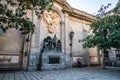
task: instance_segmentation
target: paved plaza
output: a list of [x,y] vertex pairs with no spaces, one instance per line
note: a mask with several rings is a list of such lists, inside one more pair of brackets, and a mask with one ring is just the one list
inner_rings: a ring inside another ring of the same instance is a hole
[[0,80],[120,80],[120,70],[108,69],[104,70],[99,68],[94,68],[90,67],[90,68],[85,67],[83,68],[71,68],[62,70],[46,71],[28,71],[30,72],[24,71],[9,71],[3,72],[5,71],[0,71]]

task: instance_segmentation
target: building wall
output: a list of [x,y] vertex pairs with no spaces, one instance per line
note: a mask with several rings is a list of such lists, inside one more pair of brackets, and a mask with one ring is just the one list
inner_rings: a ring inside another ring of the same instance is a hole
[[[85,62],[88,63],[89,60],[90,62],[91,63],[98,63],[98,55],[96,47],[94,48],[88,48],[90,49],[86,48],[88,49],[83,48],[82,43],[83,45],[83,41],[82,40],[90,34],[90,25],[91,23],[82,19],[77,18],[73,17],[70,16],[69,21],[69,33],[72,29],[74,31],[73,44],[73,49],[72,47],[73,50],[72,55],[73,53],[73,57],[81,57],[82,56],[83,57]],[[68,51],[70,51],[69,49]]]
[[[11,30],[4,34],[2,33],[0,33],[0,52],[4,54],[6,54],[2,52],[6,51],[5,52],[14,54],[15,53],[22,54],[20,58],[21,64],[23,69],[36,70],[40,67],[41,59],[40,60],[41,50],[43,46],[43,41],[47,36],[51,36],[52,38],[55,34],[57,37],[57,38],[61,40],[62,44],[62,51],[65,55],[65,64],[70,67],[72,64],[77,58],[82,57],[84,64],[88,64],[89,62],[90,61],[96,63],[98,63],[97,56],[97,49],[95,48],[88,49],[84,49],[82,45],[83,44],[82,40],[89,34],[90,27],[89,26],[91,23],[91,21],[87,20],[84,18],[82,18],[70,15],[72,13],[68,11],[63,11],[63,9],[67,7],[65,7],[59,3],[55,2],[52,11],[57,14],[57,17],[58,23],[55,27],[54,33],[50,34],[47,27],[45,22],[43,18],[43,15],[42,17],[38,19],[36,15],[35,16],[35,11],[28,11],[26,16],[35,24],[35,33],[32,35],[29,34],[24,37],[25,39],[23,39],[23,37],[18,31],[12,30],[11,32]],[[74,31],[73,43],[72,48],[72,57],[70,57],[71,50],[70,41],[69,35],[71,31]],[[28,39],[31,41],[27,42],[26,42],[26,39]],[[2,38],[3,34],[6,37]],[[76,14],[77,14],[80,12],[78,11]],[[9,34],[12,32],[14,34]],[[81,15],[82,15],[82,13],[78,14]],[[87,16],[89,15],[86,12]],[[68,10],[70,8],[69,6]],[[7,38],[6,39],[6,40],[3,39]],[[89,57],[92,56],[92,58]],[[23,51],[23,55],[22,53]],[[3,47],[4,46],[6,47]],[[93,60],[90,60],[91,59]]]
[[22,59],[22,55],[23,51],[22,52],[23,48],[23,35],[20,35],[22,34],[18,31],[14,29],[8,29],[6,33],[4,33],[1,29],[0,32],[0,68],[11,68],[15,67],[20,68],[21,66]]

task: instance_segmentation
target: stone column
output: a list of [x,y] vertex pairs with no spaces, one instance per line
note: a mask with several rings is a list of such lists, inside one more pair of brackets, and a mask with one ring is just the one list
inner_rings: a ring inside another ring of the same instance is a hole
[[64,26],[65,24],[64,28],[65,26],[64,32],[65,30],[64,39],[64,48],[66,56],[66,65],[67,67],[71,67],[72,65],[72,58],[70,56],[70,49],[69,42],[70,44],[69,33],[70,33],[69,28],[70,28],[69,25],[69,13],[66,13],[65,11],[64,16],[65,17],[64,20],[65,22]]
[[29,54],[29,58],[28,61],[29,59],[28,64],[28,70],[37,70],[38,58],[39,58],[38,55],[40,52],[39,48],[38,50],[39,46],[39,37],[41,36],[38,36],[39,34],[38,35],[39,31],[38,22],[38,18],[35,13],[35,11],[33,11],[33,13],[32,18],[33,16],[32,20],[35,25],[35,33],[31,35],[31,42]]
[[70,53],[68,52],[67,52],[69,47],[68,42],[69,44],[68,40],[69,42],[69,29],[68,31],[69,27],[69,18],[68,20],[69,14],[68,13],[64,13],[65,18],[64,22],[65,20],[65,22],[64,26],[65,24],[64,29],[65,27],[64,32],[65,30],[64,36],[65,40],[64,38],[64,44],[65,42],[64,47],[65,53]]
[[65,37],[64,35],[65,33],[65,22],[63,21],[61,21],[61,38],[62,48],[62,52],[65,53],[65,39],[64,41]]

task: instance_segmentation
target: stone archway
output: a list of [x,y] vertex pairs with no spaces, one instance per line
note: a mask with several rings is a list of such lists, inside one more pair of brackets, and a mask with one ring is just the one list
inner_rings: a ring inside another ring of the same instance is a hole
[[64,37],[65,33],[65,19],[64,15],[61,10],[60,10],[56,7],[54,5],[53,10],[54,10],[58,13],[61,19],[60,23],[61,29],[61,38],[62,48],[62,52],[65,53],[65,49],[64,51],[65,47],[65,35]]
[[[38,17],[37,19],[34,12],[33,16],[33,20],[36,21],[35,24],[36,25],[35,34],[32,35],[32,39],[31,46],[30,55],[35,56],[36,56],[36,61],[35,59],[36,63],[34,66],[34,68],[38,67],[40,64],[40,57],[39,56],[41,55],[41,51],[43,39],[42,40],[43,32],[45,31],[41,30],[46,27],[43,27],[42,29],[43,24],[42,26],[42,18],[38,19]],[[65,26],[64,24],[65,20],[64,22],[65,18],[64,20],[64,15],[61,10],[60,10],[56,7],[54,6],[52,10],[56,12],[60,17],[60,34],[59,32],[60,36],[60,37],[62,45],[62,51],[64,54],[64,48],[65,50],[64,45],[65,45],[64,40],[65,42],[64,38],[65,39],[64,37],[65,31],[64,27],[65,29],[64,25]],[[33,62],[29,62],[29,64],[31,63]]]

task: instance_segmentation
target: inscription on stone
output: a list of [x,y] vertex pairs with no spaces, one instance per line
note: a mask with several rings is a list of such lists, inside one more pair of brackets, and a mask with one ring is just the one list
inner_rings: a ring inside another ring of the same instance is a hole
[[5,56],[7,55],[3,56],[4,55],[1,56],[0,54],[0,63],[8,64],[9,63],[18,63],[19,61],[19,56]]
[[49,56],[49,64],[59,64],[60,62],[60,57],[57,57]]

